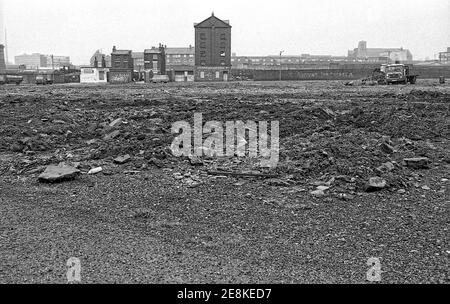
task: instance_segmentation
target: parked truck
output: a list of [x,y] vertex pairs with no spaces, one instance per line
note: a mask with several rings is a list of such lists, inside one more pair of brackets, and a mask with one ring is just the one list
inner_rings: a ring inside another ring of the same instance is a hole
[[46,85],[53,84],[53,77],[50,75],[37,75],[36,78],[36,85]]
[[381,66],[381,72],[385,73],[385,78],[386,84],[408,84],[406,83],[414,84],[416,83],[418,75],[413,75],[411,72],[410,66],[402,64],[387,64]]
[[0,75],[0,83],[1,85],[6,84],[14,84],[18,85],[22,83],[23,82],[23,78],[22,76],[14,75]]

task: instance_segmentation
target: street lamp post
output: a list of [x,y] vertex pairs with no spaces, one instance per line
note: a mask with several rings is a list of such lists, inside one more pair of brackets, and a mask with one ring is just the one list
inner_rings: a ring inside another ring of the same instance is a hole
[[280,67],[279,76],[279,80],[282,81],[282,54],[284,53],[283,49],[281,52],[280,50]]

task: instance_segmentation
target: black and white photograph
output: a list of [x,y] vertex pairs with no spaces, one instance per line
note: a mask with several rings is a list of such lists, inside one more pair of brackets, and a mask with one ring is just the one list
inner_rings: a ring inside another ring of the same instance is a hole
[[280,0],[276,1],[200,0],[127,0],[0,0],[0,285],[119,285],[176,286],[161,303],[258,301],[265,304],[282,293],[269,286],[348,285],[445,285],[450,283],[450,0]]

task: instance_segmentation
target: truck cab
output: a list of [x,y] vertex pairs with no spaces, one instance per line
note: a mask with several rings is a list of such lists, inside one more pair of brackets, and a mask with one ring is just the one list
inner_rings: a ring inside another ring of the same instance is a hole
[[382,69],[385,70],[386,78],[386,83],[388,84],[392,84],[396,83],[401,84],[406,84],[408,83],[415,84],[415,83],[417,79],[417,75],[410,75],[410,67],[403,64],[389,64],[391,65],[386,65],[382,66]]

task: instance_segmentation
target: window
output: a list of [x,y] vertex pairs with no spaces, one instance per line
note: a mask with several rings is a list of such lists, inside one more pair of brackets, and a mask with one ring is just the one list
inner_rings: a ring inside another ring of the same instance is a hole
[[222,40],[226,40],[226,34],[222,33],[220,36],[221,41]]
[[226,56],[226,52],[225,51],[221,51],[220,54],[221,57],[225,57]]
[[153,57],[154,60],[157,60],[158,59],[158,55],[154,54]]
[[200,33],[200,39],[202,40],[206,40],[206,33]]
[[105,80],[105,72],[103,71],[99,71],[99,80]]
[[200,54],[201,57],[206,57],[206,52],[205,51],[201,51]]
[[206,48],[206,43],[205,42],[201,42],[200,44],[200,48]]
[[223,66],[225,65],[225,61],[222,60],[221,63],[222,67]]
[[203,60],[199,63],[203,66],[205,66],[206,62],[205,64],[205,60],[204,62]]
[[218,79],[220,78],[220,72],[218,71],[217,70],[215,75],[217,80]]
[[202,72],[200,72],[200,78],[203,79],[205,78],[205,74],[202,70]]

